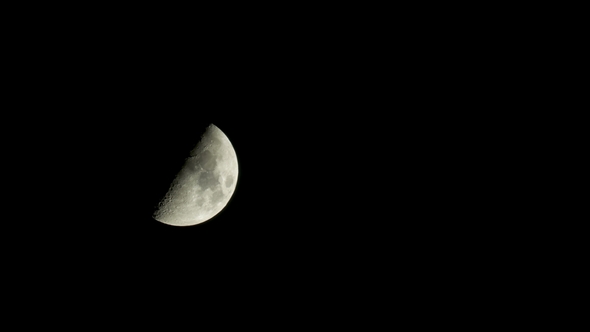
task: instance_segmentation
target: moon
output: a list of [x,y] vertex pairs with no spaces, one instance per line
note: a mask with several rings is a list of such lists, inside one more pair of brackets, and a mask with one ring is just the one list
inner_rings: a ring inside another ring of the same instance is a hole
[[228,137],[215,125],[211,124],[207,128],[195,148],[191,150],[189,156],[171,184],[168,191],[159,203],[153,214],[154,219],[165,224],[176,226],[189,226],[202,223],[212,218],[225,208],[235,190],[238,177],[238,163],[235,151]]

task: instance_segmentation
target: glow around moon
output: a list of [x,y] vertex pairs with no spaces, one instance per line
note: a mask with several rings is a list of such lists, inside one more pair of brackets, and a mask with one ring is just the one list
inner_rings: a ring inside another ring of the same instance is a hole
[[163,223],[176,226],[189,226],[205,222],[219,213],[227,204],[235,191],[238,175],[238,165],[236,153],[227,136],[215,125],[209,125],[198,144],[191,152],[184,165],[173,181],[168,191],[153,214],[153,218]]

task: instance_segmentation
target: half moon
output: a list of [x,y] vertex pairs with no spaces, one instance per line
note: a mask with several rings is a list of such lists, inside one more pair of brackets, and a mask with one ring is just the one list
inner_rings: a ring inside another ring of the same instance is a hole
[[207,128],[197,145],[190,153],[183,166],[174,179],[167,193],[159,203],[153,215],[154,219],[163,223],[175,226],[190,226],[204,222],[214,217],[226,206],[235,191],[238,175],[238,165],[236,153],[227,136],[215,125],[211,124]]

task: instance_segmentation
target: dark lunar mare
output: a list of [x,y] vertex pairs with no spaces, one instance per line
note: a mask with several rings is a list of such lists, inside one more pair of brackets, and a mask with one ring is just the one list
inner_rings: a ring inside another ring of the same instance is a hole
[[208,188],[211,188],[220,184],[219,179],[219,172],[217,171],[204,171],[200,173],[198,180],[198,185],[204,190]]

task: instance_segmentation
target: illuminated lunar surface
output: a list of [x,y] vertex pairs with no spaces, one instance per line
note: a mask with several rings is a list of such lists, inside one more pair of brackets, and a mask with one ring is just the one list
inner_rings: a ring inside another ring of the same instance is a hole
[[219,213],[227,204],[235,191],[238,175],[238,165],[236,153],[228,138],[219,128],[212,124],[206,130],[198,144],[190,153],[183,166],[173,181],[168,191],[153,214],[153,218],[163,223],[176,226],[189,226],[205,222]]

